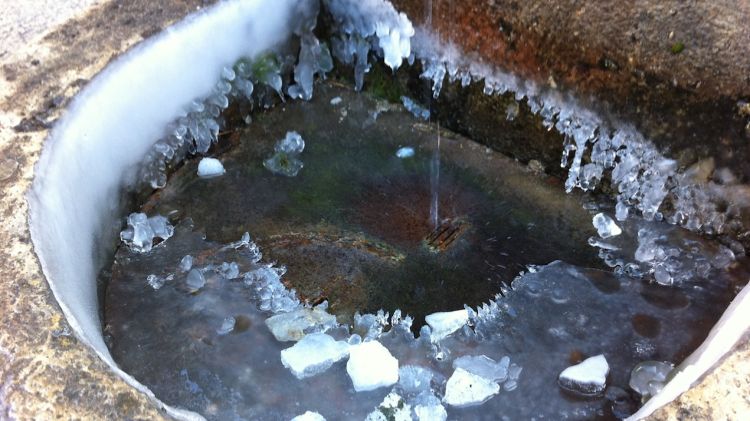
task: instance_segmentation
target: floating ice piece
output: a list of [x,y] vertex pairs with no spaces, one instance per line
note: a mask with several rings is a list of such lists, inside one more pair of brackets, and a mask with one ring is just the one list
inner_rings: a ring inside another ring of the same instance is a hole
[[349,353],[349,345],[344,341],[337,341],[332,337],[323,333],[312,333],[303,338],[293,346],[281,351],[281,360],[284,367],[290,369],[295,376],[300,379],[316,375],[325,371],[335,363],[346,357]]
[[191,269],[188,273],[186,279],[186,284],[190,292],[196,292],[205,286],[206,280],[203,274],[200,270],[196,269]]
[[397,150],[396,155],[397,157],[402,159],[407,158],[413,157],[415,153],[414,148],[412,147],[402,147]]
[[357,392],[368,391],[395,384],[398,380],[399,373],[398,362],[384,346],[376,341],[369,341],[351,347],[350,352],[350,357],[346,367],[347,371],[353,383],[354,388]]
[[152,249],[154,238],[161,238],[163,241],[169,238],[174,234],[174,229],[165,217],[158,215],[149,218],[145,213],[131,213],[128,217],[127,221],[128,227],[120,233],[121,240],[126,243],[131,250],[141,253],[146,253]]
[[445,421],[447,418],[447,412],[439,399],[430,393],[431,394],[423,394],[418,397],[413,404],[414,408],[414,413],[416,414],[418,421]]
[[451,406],[462,407],[482,404],[498,393],[500,389],[499,385],[493,381],[471,373],[461,368],[457,368],[449,379],[446,385],[446,390],[443,402]]
[[293,420],[290,421],[326,421],[326,419],[320,414],[316,412],[310,411],[306,411],[305,413],[297,416],[291,419]]
[[216,330],[217,334],[222,335],[228,334],[229,333],[233,331],[236,323],[236,319],[233,317],[228,317],[224,318],[220,327]]
[[508,373],[510,361],[509,357],[504,357],[498,362],[484,355],[478,356],[463,356],[456,359],[453,363],[453,368],[460,368],[472,374],[477,375],[486,379],[498,382],[504,382],[508,377]]
[[342,98],[338,96],[336,97],[335,97],[330,100],[330,104],[334,106],[338,105],[342,102]]
[[437,342],[448,336],[462,327],[468,322],[468,312],[464,309],[451,312],[440,312],[427,315],[425,318],[426,323],[431,327],[431,339],[433,342]]
[[181,260],[179,264],[179,269],[183,272],[188,272],[192,267],[193,261],[193,257],[190,255],[185,255]]
[[609,371],[609,366],[604,355],[598,355],[589,358],[578,364],[567,368],[561,372],[558,378],[559,385],[564,388],[584,395],[598,395],[604,391],[606,384],[606,378]]
[[411,421],[411,406],[406,403],[401,396],[391,391],[384,399],[377,409],[369,414],[365,419],[365,421]]
[[597,231],[599,236],[604,239],[620,235],[622,232],[621,228],[617,225],[613,219],[606,215],[602,213],[597,213],[593,218],[593,224]]
[[154,274],[151,274],[147,276],[147,282],[154,290],[158,290],[159,289],[163,286],[165,282],[165,278],[158,276]]
[[418,394],[422,392],[429,392],[431,389],[431,382],[435,374],[430,370],[422,367],[411,365],[407,365],[399,368],[399,377],[398,384],[401,390],[407,394]]
[[644,398],[647,399],[659,392],[664,386],[670,373],[674,368],[672,364],[664,362],[652,361],[644,361],[635,366],[631,372],[631,376],[629,382],[630,387]]
[[222,175],[226,172],[222,163],[218,159],[205,157],[201,159],[198,166],[197,175],[202,178],[210,178],[217,177]]
[[266,326],[270,329],[275,338],[279,341],[298,341],[304,337],[306,333],[315,330],[324,332],[336,325],[336,317],[327,313],[325,310],[315,307],[314,309],[306,308],[301,308],[291,312],[276,315],[269,318],[265,321]]
[[284,175],[289,177],[293,177],[297,175],[304,165],[298,157],[304,149],[305,145],[304,141],[299,133],[293,131],[287,133],[284,139],[279,140],[276,144],[274,150],[275,154],[263,162],[264,167],[276,174]]
[[418,104],[417,102],[410,98],[405,96],[401,96],[402,103],[407,110],[416,117],[425,120],[429,120],[430,116],[430,111],[424,107]]

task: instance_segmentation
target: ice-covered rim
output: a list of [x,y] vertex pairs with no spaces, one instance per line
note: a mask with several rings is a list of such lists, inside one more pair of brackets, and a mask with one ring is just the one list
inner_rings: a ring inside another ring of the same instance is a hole
[[[118,217],[118,199],[123,180],[134,178],[139,165],[168,125],[190,110],[196,98],[205,98],[215,91],[217,76],[242,57],[253,57],[288,38],[299,26],[291,21],[296,1],[228,0],[193,16],[136,47],[111,64],[80,93],[50,135],[36,169],[37,176],[29,196],[31,236],[47,280],[75,334],[124,379],[174,416],[186,419],[201,419],[199,415],[164,405],[148,389],[115,365],[101,336],[95,278],[99,268],[95,248],[112,230],[107,229]],[[378,48],[387,65],[396,68],[404,61],[423,60],[425,72],[422,76],[433,80],[437,95],[444,76],[466,82],[484,79],[487,94],[510,91],[519,99],[527,97],[533,111],[541,114],[549,124],[568,136],[567,152],[575,152],[566,187],[592,188],[601,177],[602,171],[612,169],[625,184],[620,184],[622,216],[626,207],[640,209],[647,218],[653,217],[666,192],[664,184],[668,177],[676,177],[673,164],[632,128],[606,129],[600,117],[556,92],[547,93],[530,83],[462,59],[460,52],[450,53],[452,47],[435,42],[428,31],[415,31],[408,19],[383,0],[370,0],[352,8],[345,0],[324,0],[340,30],[333,42],[333,53],[342,61],[354,64],[358,86],[369,67],[367,56],[372,47]],[[750,310],[747,286],[735,299],[704,344],[683,363],[674,379],[630,419],[641,419],[678,396],[723,356],[750,325],[741,315]],[[309,84],[316,69],[298,66],[295,76],[297,97],[307,97]],[[595,166],[581,166],[581,156],[590,145]],[[623,162],[638,158],[639,164],[617,169],[615,155]],[[315,51],[315,42],[307,39],[309,51]],[[685,203],[686,212],[697,204]],[[687,216],[700,217],[696,211]]]

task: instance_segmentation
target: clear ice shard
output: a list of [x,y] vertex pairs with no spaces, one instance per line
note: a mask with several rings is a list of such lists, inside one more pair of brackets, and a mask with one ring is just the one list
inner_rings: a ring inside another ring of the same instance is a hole
[[425,320],[431,329],[431,340],[434,342],[438,342],[461,328],[468,322],[468,312],[464,309],[450,312],[439,312],[430,314],[425,317]]
[[369,391],[382,387],[390,386],[398,382],[399,370],[398,360],[392,356],[390,352],[380,342],[372,340],[351,347],[349,360],[346,366],[347,373],[352,381],[354,388],[357,392]]
[[304,149],[305,143],[300,134],[293,131],[287,133],[285,137],[277,142],[274,149],[274,154],[263,162],[264,167],[276,174],[292,177],[296,176],[303,167],[303,162],[298,158]]
[[197,175],[201,178],[210,178],[217,177],[222,175],[226,172],[222,163],[217,159],[213,158],[203,157],[199,163],[197,171]]
[[312,309],[304,307],[288,313],[284,313],[273,316],[264,321],[266,325],[277,340],[282,342],[287,341],[298,341],[304,337],[307,333],[316,332],[324,332],[336,326],[336,317],[327,313],[325,310],[318,307]]
[[149,252],[153,246],[153,239],[158,238],[165,240],[171,237],[174,233],[174,229],[166,217],[158,215],[150,217],[143,213],[132,213],[128,216],[127,223],[127,228],[120,233],[120,239],[127,244],[130,249],[136,252],[143,253]]
[[298,379],[314,376],[325,371],[333,365],[334,363],[343,359],[348,355],[350,346],[344,341],[337,341],[332,337],[324,333],[314,333],[307,335],[291,347],[281,351],[281,361],[284,367],[288,368]]
[[498,362],[484,355],[477,356],[462,356],[453,361],[453,368],[460,368],[472,374],[497,382],[503,382],[508,378],[508,374],[510,359],[506,357],[502,359]]
[[410,147],[401,147],[403,148],[399,148],[396,152],[396,157],[401,158],[401,159],[413,157],[415,153],[414,148]]
[[221,326],[216,330],[217,334],[221,335],[225,335],[233,331],[236,323],[236,319],[233,317],[226,317],[222,322]]
[[290,421],[326,421],[326,419],[320,414],[316,412],[310,411],[306,411],[305,413],[297,416],[291,419],[293,420]]
[[203,288],[205,286],[206,280],[201,270],[193,268],[189,271],[186,278],[186,285],[188,289],[191,293],[196,292]]
[[461,368],[457,368],[448,380],[444,397],[443,402],[451,406],[460,407],[479,405],[487,401],[499,392],[500,388],[498,384],[491,380],[471,373]]
[[430,111],[417,103],[417,102],[410,98],[405,96],[401,96],[402,103],[407,110],[416,117],[425,120],[429,120],[430,116]]
[[597,230],[599,236],[604,239],[617,236],[621,234],[622,232],[621,228],[617,225],[613,219],[603,213],[599,213],[594,216],[592,221],[594,226]]
[[188,272],[192,267],[193,261],[193,257],[190,255],[186,255],[180,260],[179,267],[180,271],[184,272]]
[[558,383],[565,389],[584,395],[598,395],[602,393],[606,386],[606,378],[609,372],[609,366],[604,355],[598,355],[589,358],[578,364],[567,368],[561,372],[558,378]]
[[635,366],[631,373],[629,385],[632,389],[641,395],[644,399],[648,399],[652,396],[659,392],[667,381],[667,378],[674,368],[672,364],[666,362],[652,361],[644,361]]

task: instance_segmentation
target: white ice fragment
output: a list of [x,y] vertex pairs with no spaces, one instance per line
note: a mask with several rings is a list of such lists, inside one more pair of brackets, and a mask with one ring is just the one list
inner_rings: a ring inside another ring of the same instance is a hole
[[446,385],[446,390],[443,402],[451,406],[462,407],[482,404],[498,393],[500,389],[499,385],[493,381],[471,373],[461,368],[457,368],[449,379]]
[[233,331],[236,323],[236,319],[233,317],[228,317],[224,318],[220,327],[216,330],[217,334],[222,335],[228,334],[229,333]]
[[301,153],[304,149],[305,143],[303,139],[300,134],[295,131],[286,132],[286,136],[275,144],[275,152],[282,152],[288,154],[297,154]]
[[188,273],[186,279],[186,284],[190,292],[196,292],[205,286],[206,281],[204,275],[200,270],[196,269],[191,269]]
[[630,387],[644,398],[647,399],[659,392],[667,381],[667,378],[673,369],[673,365],[669,363],[656,361],[644,361],[635,366],[631,373],[629,384]]
[[291,419],[291,421],[326,421],[326,419],[320,414],[316,412],[310,411],[306,411],[305,413],[297,416]]
[[602,213],[597,213],[593,218],[593,224],[597,231],[599,236],[604,239],[620,235],[622,232],[621,228],[608,216]]
[[211,178],[223,175],[226,172],[222,164],[218,159],[205,157],[201,159],[198,166],[197,175],[202,178]]
[[192,267],[193,261],[193,257],[190,255],[185,255],[181,260],[179,264],[179,269],[183,272],[188,272]]
[[411,412],[411,406],[405,402],[401,396],[394,392],[390,392],[384,399],[377,409],[369,414],[365,419],[365,421],[412,421]]
[[306,308],[301,308],[291,312],[276,315],[269,318],[264,322],[278,341],[297,341],[301,339],[312,330],[324,332],[336,325],[336,317],[327,313],[325,310],[315,307],[314,309]]
[[393,385],[398,381],[399,371],[398,362],[384,346],[377,341],[369,341],[351,347],[350,352],[350,357],[346,367],[348,374],[352,381],[354,388],[357,392],[373,390],[382,387]]
[[165,278],[158,276],[154,274],[151,274],[147,276],[147,282],[151,288],[152,287],[155,291],[159,289],[163,286],[165,282]]
[[295,376],[300,379],[316,375],[325,371],[336,362],[341,360],[349,354],[349,345],[344,341],[337,341],[332,337],[323,333],[314,333],[307,335],[291,347],[281,351],[281,360],[284,367],[290,369]]
[[337,96],[338,97],[335,97],[330,100],[330,104],[334,106],[338,105],[342,102],[342,98]]
[[498,362],[484,355],[478,356],[463,356],[456,359],[453,363],[453,368],[460,368],[468,372],[486,379],[498,382],[504,382],[508,377],[508,373],[510,358],[503,358]]
[[570,390],[585,395],[597,395],[603,392],[606,386],[606,378],[609,372],[609,366],[604,355],[599,355],[589,358],[578,364],[567,368],[561,372],[558,378],[559,385],[565,389]]
[[468,322],[468,315],[467,310],[464,309],[451,312],[440,312],[427,315],[425,318],[426,323],[431,327],[431,339],[433,342],[437,342],[448,336],[462,327]]
[[400,147],[396,152],[396,156],[401,159],[413,157],[415,153],[414,148],[412,147]]
[[120,239],[127,244],[130,249],[136,252],[145,253],[151,250],[153,246],[153,239],[158,238],[165,240],[171,237],[174,233],[174,229],[170,224],[167,218],[159,215],[148,218],[146,214],[142,213],[131,213],[128,217],[127,221],[128,227],[120,233]]

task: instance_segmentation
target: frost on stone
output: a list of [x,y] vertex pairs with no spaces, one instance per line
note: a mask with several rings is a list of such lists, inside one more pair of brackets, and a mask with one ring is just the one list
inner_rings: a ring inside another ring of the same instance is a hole
[[334,22],[334,33],[332,39],[333,55],[345,64],[353,66],[355,71],[355,86],[357,90],[361,90],[364,80],[364,74],[371,70],[368,57],[371,51],[383,58],[385,64],[394,70],[401,66],[402,62],[411,55],[411,39],[414,35],[415,31],[411,23],[404,13],[398,13],[390,2],[383,0],[366,0],[354,2],[346,0],[323,0]]
[[310,411],[306,411],[305,413],[297,416],[291,419],[291,421],[326,421],[326,419],[320,414],[316,412]]
[[346,366],[347,373],[352,381],[354,389],[358,392],[373,390],[382,387],[390,386],[394,384],[398,381],[399,371],[398,361],[391,354],[379,341],[369,341],[351,347],[349,360]]
[[233,317],[227,317],[223,319],[222,323],[218,329],[216,330],[217,334],[221,335],[225,335],[233,331],[235,327],[236,321],[237,320]]
[[401,101],[404,106],[411,114],[420,119],[425,120],[429,120],[430,116],[430,111],[417,103],[417,102],[410,98],[405,96],[401,96]]
[[162,240],[166,240],[172,236],[174,232],[174,228],[165,217],[158,215],[150,217],[143,213],[131,213],[127,219],[127,228],[120,233],[120,239],[132,250],[139,253],[144,253],[148,252],[152,249],[154,239],[158,238]]
[[324,308],[319,307],[311,308],[303,307],[288,313],[284,313],[273,316],[264,322],[271,332],[278,341],[298,341],[303,338],[306,334],[316,332],[324,332],[336,326],[336,317],[327,313]]
[[606,386],[606,378],[609,372],[609,366],[604,355],[598,355],[589,358],[578,364],[567,368],[561,372],[558,378],[558,383],[565,389],[584,395],[598,395],[602,393]]
[[371,412],[365,419],[367,421],[411,421],[411,406],[405,402],[403,398],[396,393],[392,392],[384,397],[384,399],[375,411]]
[[510,362],[508,357],[503,358],[498,362],[484,355],[477,356],[462,356],[453,361],[453,368],[460,368],[475,375],[497,382],[504,382],[508,377],[508,373]]
[[443,402],[451,406],[460,407],[479,405],[487,401],[499,392],[500,386],[495,382],[491,380],[471,373],[461,368],[457,368],[448,380],[444,397]]
[[431,339],[433,342],[437,342],[448,336],[463,327],[469,320],[467,311],[464,309],[462,310],[447,312],[438,312],[426,316],[425,320],[431,329]]
[[265,168],[276,174],[292,177],[296,176],[303,167],[303,162],[298,158],[304,149],[305,145],[304,141],[299,133],[293,131],[287,133],[285,137],[277,142],[274,148],[274,154],[263,162]]
[[622,232],[621,228],[616,224],[614,220],[608,216],[603,213],[599,213],[594,216],[592,221],[594,226],[597,230],[599,236],[604,239],[617,236],[621,234]]
[[224,168],[222,163],[217,159],[213,158],[202,158],[198,166],[197,173],[198,177],[203,178],[212,178],[217,177],[222,175],[226,172]]
[[674,368],[672,364],[664,362],[654,361],[644,361],[635,366],[631,372],[629,386],[646,400],[653,396],[661,390],[667,382],[667,378]]
[[307,335],[291,347],[281,351],[281,360],[283,365],[290,370],[299,379],[305,378],[319,374],[331,367],[334,363],[343,359],[349,354],[349,345],[344,341],[337,341],[332,337],[323,333],[314,333]]

